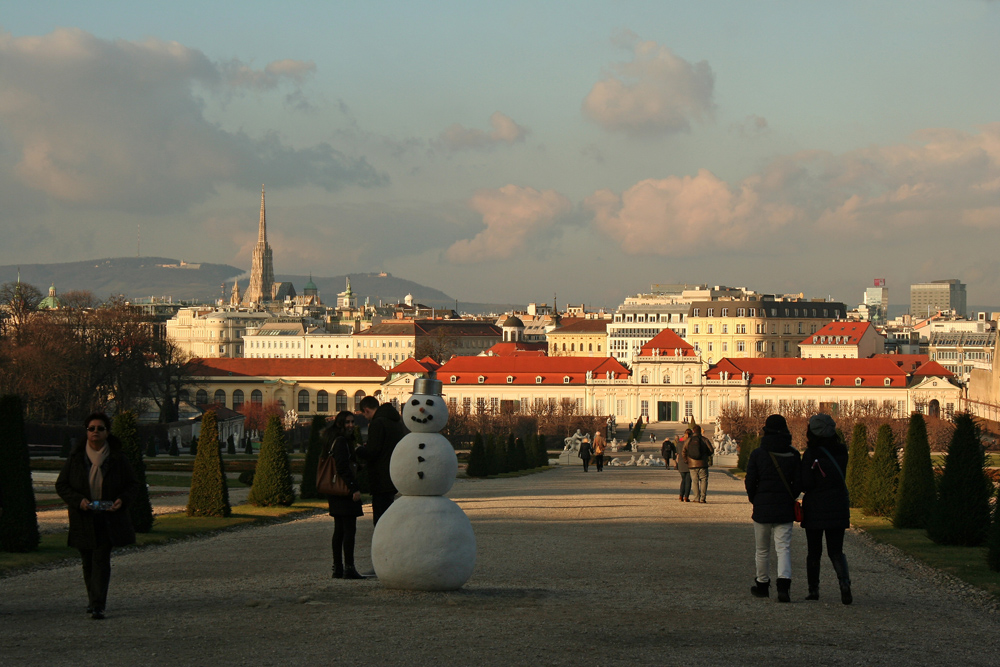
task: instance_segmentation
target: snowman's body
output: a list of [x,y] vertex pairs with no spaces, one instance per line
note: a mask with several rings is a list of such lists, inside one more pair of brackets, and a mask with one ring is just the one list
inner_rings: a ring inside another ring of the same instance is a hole
[[[419,590],[454,590],[460,588],[472,574],[476,553],[475,537],[469,519],[454,502],[443,496],[453,485],[457,470],[457,459],[449,440],[437,432],[447,424],[447,407],[439,392],[440,382],[432,380],[417,380],[414,393],[403,407],[403,421],[412,432],[400,440],[394,450],[390,463],[390,476],[401,495],[380,518],[372,539],[372,562],[380,582],[388,588]],[[421,394],[425,387],[431,390]]]

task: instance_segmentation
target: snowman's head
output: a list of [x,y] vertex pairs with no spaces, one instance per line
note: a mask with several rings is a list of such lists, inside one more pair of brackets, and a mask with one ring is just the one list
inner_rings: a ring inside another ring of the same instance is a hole
[[412,432],[419,432],[424,433],[441,431],[447,423],[448,419],[447,404],[441,395],[415,393],[404,403],[402,413],[404,425]]

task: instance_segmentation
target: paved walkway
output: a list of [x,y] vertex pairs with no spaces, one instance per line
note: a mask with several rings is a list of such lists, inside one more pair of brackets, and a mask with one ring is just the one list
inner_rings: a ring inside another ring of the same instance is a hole
[[[841,606],[829,565],[824,561],[820,602],[804,602],[804,534],[795,529],[793,605],[751,598],[752,534],[742,483],[719,472],[712,472],[708,505],[679,503],[675,497],[678,473],[661,469],[610,469],[601,474],[565,467],[540,474],[504,480],[460,480],[450,494],[469,514],[476,532],[479,553],[475,573],[463,591],[433,594],[384,590],[377,581],[330,580],[329,545],[332,520],[324,515],[146,550],[115,552],[108,620],[98,624],[86,617],[78,564],[0,580],[0,665],[162,664],[314,665],[744,665],[749,664],[994,665],[1000,646],[999,619],[952,590],[939,587],[917,570],[890,561],[852,535],[846,544],[855,583],[855,605]],[[369,567],[370,517],[359,524],[359,568]]]

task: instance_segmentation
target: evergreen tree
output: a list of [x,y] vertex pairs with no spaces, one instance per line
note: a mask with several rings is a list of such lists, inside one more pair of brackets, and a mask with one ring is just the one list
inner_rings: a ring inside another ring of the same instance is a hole
[[519,470],[517,466],[517,459],[515,439],[512,433],[507,436],[505,444],[505,450],[506,472],[515,472]]
[[501,453],[497,445],[496,440],[493,434],[487,434],[485,448],[486,448],[488,464],[487,471],[488,476],[494,476],[500,474],[502,466],[501,459]]
[[949,447],[943,475],[940,482],[938,501],[934,506],[928,526],[928,536],[934,541],[941,544],[971,546],[981,545],[985,539],[989,528],[990,518],[989,502],[993,492],[992,484],[985,472],[985,456],[980,440],[979,428],[968,413],[955,416],[955,429]]
[[59,456],[64,459],[68,457],[72,450],[74,442],[74,439],[69,436],[69,434],[65,434],[62,443]]
[[143,457],[135,412],[123,411],[116,416],[113,422],[112,432],[121,442],[123,452],[132,468],[138,483],[137,492],[127,507],[135,531],[141,533],[148,533],[152,528],[154,518],[146,480],[146,468]]
[[546,439],[545,434],[539,434],[537,440],[537,447],[539,452],[541,464],[543,466],[548,466],[549,462]]
[[197,436],[192,436],[192,439],[190,443],[190,448],[189,446],[191,456],[197,456],[199,440]]
[[193,468],[192,481],[186,512],[188,516],[201,516],[228,517],[231,512],[228,495],[228,486],[222,461],[217,444],[213,447],[211,443],[218,443],[218,434],[217,419],[214,411],[210,410],[205,412],[202,418],[201,431],[203,446],[198,448]]
[[235,439],[233,434],[230,434],[227,439],[227,455],[231,456],[235,456],[237,452],[235,444]]
[[994,571],[1000,571],[1000,497],[999,495],[994,505],[992,521],[990,529],[987,538],[987,562],[990,569]]
[[897,451],[890,424],[882,424],[877,434],[874,454],[869,467],[865,494],[866,500],[864,507],[868,515],[892,517],[894,511],[900,470]]
[[147,444],[146,451],[146,456],[149,457],[154,458],[158,456],[157,445],[155,438],[150,438]]
[[169,447],[168,451],[168,455],[175,457],[179,456],[178,438],[175,436],[171,438]]
[[926,528],[936,497],[935,483],[925,420],[922,414],[914,412],[910,418],[893,522],[895,528]]
[[244,435],[245,445],[245,454],[252,456],[254,453],[253,447],[252,440],[248,433]]
[[294,489],[287,449],[284,442],[284,434],[280,418],[272,415],[268,421],[261,446],[252,487],[248,497],[248,503],[258,506],[292,505],[295,498]]
[[18,395],[5,395],[0,398],[0,484],[2,507],[0,511],[0,550],[10,552],[27,552],[37,550],[40,541],[35,498],[32,483],[29,454],[25,434],[22,402]]
[[326,417],[322,415],[315,415],[312,419],[300,487],[300,496],[304,499],[320,498],[320,494],[316,491],[316,479],[319,461],[323,452],[323,443],[321,434],[326,425]]
[[468,477],[475,477],[477,478],[486,477],[488,473],[488,467],[487,454],[481,433],[477,432],[474,437],[473,444],[469,455],[466,473]]
[[758,448],[760,444],[760,436],[748,433],[743,437],[738,449],[738,462],[737,466],[739,470],[746,471],[750,455],[752,451]]
[[521,438],[515,438],[515,454],[518,470],[524,470],[535,467],[529,463],[528,457],[524,442]]
[[864,423],[857,423],[854,428],[849,451],[849,457],[847,469],[845,473],[850,502],[852,507],[861,507],[865,505],[868,471],[870,463],[867,429]]

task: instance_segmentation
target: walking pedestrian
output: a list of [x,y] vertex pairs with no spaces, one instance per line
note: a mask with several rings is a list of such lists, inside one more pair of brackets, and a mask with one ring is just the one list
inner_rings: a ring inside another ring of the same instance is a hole
[[661,446],[661,455],[664,460],[666,469],[669,469],[670,461],[676,457],[677,453],[676,447],[670,438],[666,437]]
[[691,437],[692,432],[689,428],[685,434],[684,438],[681,442],[685,444],[679,444],[681,451],[676,458],[676,468],[680,474],[680,478],[679,500],[683,502],[690,502],[690,498],[692,483],[690,470],[686,456],[683,454],[683,450],[686,446],[687,439]]
[[696,424],[686,431],[688,435],[683,448],[682,456],[686,457],[688,466],[691,470],[693,478],[696,501],[703,504],[707,502],[708,474],[709,457],[714,453],[714,448],[711,442],[702,435],[701,425]]
[[603,472],[604,452],[606,448],[606,440],[603,434],[599,430],[595,432],[593,444],[594,461],[598,472]]
[[578,456],[582,459],[584,472],[588,472],[588,469],[593,451],[591,443],[589,439],[586,438],[581,441],[579,449]]

